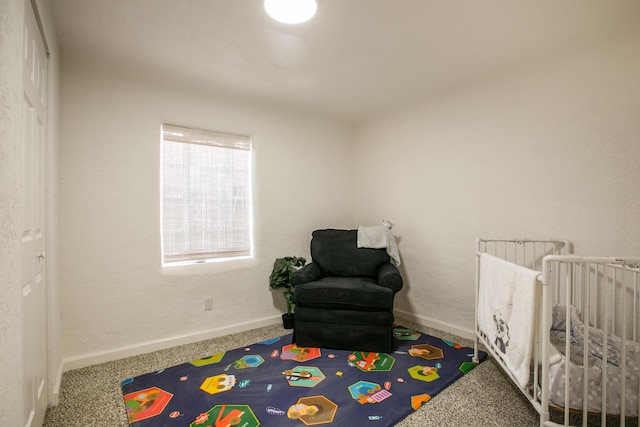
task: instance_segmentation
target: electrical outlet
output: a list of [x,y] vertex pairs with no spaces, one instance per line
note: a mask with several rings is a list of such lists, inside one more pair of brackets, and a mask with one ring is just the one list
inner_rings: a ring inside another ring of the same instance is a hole
[[209,311],[213,309],[213,297],[206,297],[204,301],[204,309],[205,311]]

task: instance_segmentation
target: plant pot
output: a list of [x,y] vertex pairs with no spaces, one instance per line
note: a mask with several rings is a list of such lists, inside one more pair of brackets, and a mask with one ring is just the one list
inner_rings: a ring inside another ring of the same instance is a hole
[[284,313],[283,315],[282,313],[283,327],[286,329],[293,329],[294,327],[294,314]]

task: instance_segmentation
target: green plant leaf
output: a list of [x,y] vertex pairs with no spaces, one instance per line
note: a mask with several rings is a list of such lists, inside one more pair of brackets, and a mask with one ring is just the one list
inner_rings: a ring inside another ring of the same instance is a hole
[[277,258],[274,262],[272,271],[269,277],[269,284],[272,289],[283,289],[284,297],[287,303],[287,308],[289,315],[291,312],[291,306],[293,302],[294,290],[291,284],[291,278],[296,270],[306,264],[306,259],[302,257],[285,257],[281,258]]

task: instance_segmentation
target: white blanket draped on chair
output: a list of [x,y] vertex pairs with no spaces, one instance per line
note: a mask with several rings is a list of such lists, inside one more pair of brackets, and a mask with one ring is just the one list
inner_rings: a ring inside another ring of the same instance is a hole
[[359,226],[357,236],[357,244],[358,248],[374,248],[376,249],[385,248],[391,259],[393,264],[397,267],[401,264],[397,243],[389,228],[385,226]]

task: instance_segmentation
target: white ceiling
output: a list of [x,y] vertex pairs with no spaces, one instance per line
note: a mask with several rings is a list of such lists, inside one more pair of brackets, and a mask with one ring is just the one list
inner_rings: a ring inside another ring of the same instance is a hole
[[597,41],[604,36],[640,22],[640,0],[318,0],[318,12],[311,22],[297,25],[280,24],[271,20],[264,11],[261,0],[51,0],[62,54],[84,55],[87,59],[98,56],[114,64],[138,67],[182,79],[207,90],[218,91],[325,112],[352,121],[364,120],[491,74],[518,67],[526,67]]

